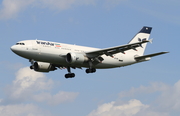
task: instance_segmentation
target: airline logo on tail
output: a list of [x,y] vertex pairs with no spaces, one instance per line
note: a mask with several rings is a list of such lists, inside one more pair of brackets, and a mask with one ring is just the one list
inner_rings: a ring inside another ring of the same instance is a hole
[[145,41],[148,39],[144,38],[145,39],[138,38],[139,43],[140,42]]

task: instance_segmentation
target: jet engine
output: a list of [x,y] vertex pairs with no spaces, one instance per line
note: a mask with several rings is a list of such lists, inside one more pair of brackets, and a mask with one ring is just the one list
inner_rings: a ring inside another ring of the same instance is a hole
[[49,63],[41,62],[34,62],[33,67],[34,70],[38,72],[46,72],[53,71],[57,69],[56,67]]
[[66,61],[71,64],[82,64],[87,61],[88,61],[88,56],[87,58],[84,54],[76,53],[68,53],[66,56]]

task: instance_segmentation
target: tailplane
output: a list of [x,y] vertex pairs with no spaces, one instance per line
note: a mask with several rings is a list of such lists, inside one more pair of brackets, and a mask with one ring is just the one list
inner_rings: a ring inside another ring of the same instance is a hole
[[[143,41],[148,40],[152,29],[152,27],[150,27],[144,26],[134,37],[129,43],[130,44]],[[142,47],[138,47],[137,50],[136,54],[139,56],[142,56],[144,53],[147,43],[145,43],[140,46]]]
[[164,54],[168,53],[170,52],[158,52],[160,53],[148,54],[150,55],[139,56],[135,57],[135,60],[139,62],[143,61],[147,61],[151,59],[151,57],[152,57]]

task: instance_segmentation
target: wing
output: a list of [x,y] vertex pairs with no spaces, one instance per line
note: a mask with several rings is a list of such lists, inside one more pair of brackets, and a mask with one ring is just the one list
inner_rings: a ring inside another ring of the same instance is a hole
[[123,45],[109,48],[102,49],[93,51],[86,52],[86,55],[90,58],[98,57],[99,56],[104,54],[108,56],[113,56],[113,54],[120,53],[120,52],[124,54],[126,53],[124,52],[131,49],[136,50],[137,47],[142,47],[142,44],[149,42],[151,42],[151,40],[145,40],[143,41],[130,44]]

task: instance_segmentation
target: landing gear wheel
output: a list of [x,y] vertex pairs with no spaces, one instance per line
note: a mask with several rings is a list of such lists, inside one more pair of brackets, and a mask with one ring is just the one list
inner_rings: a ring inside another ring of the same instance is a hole
[[92,73],[96,72],[96,69],[94,68],[90,69],[86,69],[86,73]]
[[95,70],[97,69],[93,68],[91,70],[93,73],[97,71]]
[[87,74],[91,72],[90,71],[89,69],[86,69],[86,72]]
[[73,73],[71,73],[71,71],[70,67],[67,67],[68,73],[69,74],[65,74],[65,78],[67,79],[70,78],[74,78],[75,76],[75,74]]
[[74,78],[75,76],[75,74],[73,73],[67,73],[69,74],[65,74],[65,78]]

